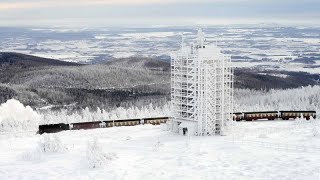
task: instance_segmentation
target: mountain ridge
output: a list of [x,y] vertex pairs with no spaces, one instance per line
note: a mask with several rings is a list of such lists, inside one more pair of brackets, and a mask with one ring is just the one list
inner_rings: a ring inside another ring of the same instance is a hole
[[84,64],[81,64],[73,62],[68,62],[54,59],[44,58],[36,56],[19,53],[13,52],[0,52],[0,65],[5,66],[5,65],[10,66],[15,65],[22,66],[25,68],[30,67],[34,67],[53,66],[79,66]]

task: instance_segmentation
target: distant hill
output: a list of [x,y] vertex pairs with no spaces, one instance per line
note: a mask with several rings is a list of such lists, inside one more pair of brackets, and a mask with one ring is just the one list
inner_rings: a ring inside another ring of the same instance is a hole
[[[66,106],[74,108],[94,107],[109,108],[122,106],[127,107],[134,105],[139,107],[151,103],[155,105],[161,105],[170,100],[170,63],[150,58],[140,57],[136,57],[117,59],[112,60],[104,64],[88,65],[84,65],[37,57],[14,53],[1,53],[0,60],[0,103],[14,97],[26,105],[30,105],[34,107],[41,107],[45,106],[62,107]],[[258,69],[235,69],[235,88],[264,89],[273,89],[294,88],[302,86],[313,85],[319,84],[319,75],[297,72],[262,71]]]
[[58,60],[51,59],[28,55],[19,53],[11,52],[0,52],[0,82],[3,83],[10,83],[12,78],[16,76],[18,76],[23,73],[47,68],[61,66],[65,67],[66,66],[80,66],[81,64],[71,62],[67,62]]
[[67,62],[53,59],[43,58],[35,56],[28,55],[19,53],[11,52],[0,52],[0,64],[2,67],[7,66],[20,66],[24,68],[30,67],[34,67],[53,66],[78,66],[82,64],[80,64],[71,62]]
[[[146,105],[150,103],[161,105],[164,104],[169,97],[170,89],[170,75],[169,70],[170,64],[152,59],[148,58],[141,58],[125,59],[113,60],[106,64],[90,65],[83,65],[66,63],[44,59],[45,62],[41,62],[41,58],[26,56],[21,55],[19,56],[15,55],[11,58],[2,55],[4,64],[0,68],[0,83],[0,103],[9,98],[15,97],[25,104],[35,107],[41,107],[47,105],[57,105],[62,106],[70,104],[74,104],[75,108],[79,107],[83,108],[87,106],[92,107],[110,108],[118,106]],[[30,62],[26,67],[19,62]]]
[[258,90],[263,89],[267,90],[272,89],[278,89],[295,88],[303,86],[314,85],[319,85],[320,76],[316,74],[311,74],[304,72],[293,72],[285,71],[281,72],[277,71],[263,71],[252,69],[243,69],[237,68],[239,69],[235,69],[235,79],[234,84],[236,88],[241,88],[256,89]]
[[161,71],[170,71],[170,63],[151,58],[141,57],[131,57],[129,58],[123,58],[111,60],[106,63],[106,65],[112,66],[123,67],[136,68],[141,69],[145,69]]

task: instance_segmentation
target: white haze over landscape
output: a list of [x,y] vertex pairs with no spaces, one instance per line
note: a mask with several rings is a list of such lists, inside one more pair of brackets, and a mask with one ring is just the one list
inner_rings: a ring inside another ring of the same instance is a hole
[[241,0],[229,0],[225,1],[219,0],[189,0],[185,1],[179,0],[113,0],[73,0],[65,1],[59,0],[55,1],[47,0],[30,0],[26,1],[20,0],[4,0],[0,2],[0,24],[4,26],[49,26],[92,27],[115,26],[138,26],[173,25],[188,25],[205,24],[209,25],[224,24],[241,24],[264,23],[298,24],[319,25],[319,1],[315,0],[307,0],[303,1],[293,0],[283,0],[279,1],[273,0],[261,0],[257,1]]

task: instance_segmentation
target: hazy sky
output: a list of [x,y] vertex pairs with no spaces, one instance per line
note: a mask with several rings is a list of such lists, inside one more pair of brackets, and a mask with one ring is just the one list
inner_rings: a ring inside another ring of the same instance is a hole
[[120,25],[165,25],[210,24],[225,24],[262,23],[282,23],[320,25],[320,0],[0,0],[0,25],[4,26],[47,25],[54,25],[61,26],[65,25],[72,26],[89,26],[93,25],[97,26]]

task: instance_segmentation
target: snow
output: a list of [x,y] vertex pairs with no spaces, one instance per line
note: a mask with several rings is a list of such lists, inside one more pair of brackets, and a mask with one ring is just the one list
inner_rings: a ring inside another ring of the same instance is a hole
[[10,99],[5,103],[0,105],[0,132],[4,132],[23,131],[32,131],[36,132],[38,130],[38,126],[40,119],[40,115],[37,114],[30,106],[26,106],[26,107],[18,101],[14,99]]
[[[118,58],[132,55],[136,55],[148,57],[166,55],[170,55],[170,52],[175,51],[180,47],[180,33],[186,34],[186,42],[189,42],[196,37],[191,35],[195,29],[191,27],[184,27],[176,28],[170,27],[156,26],[153,28],[135,28],[131,27],[123,28],[74,29],[61,27],[47,28],[33,28],[29,29],[27,34],[20,33],[15,31],[10,33],[3,31],[3,41],[0,45],[1,51],[11,51],[23,53],[73,62],[90,63],[91,61],[103,58],[107,60],[112,57]],[[235,62],[236,67],[255,68],[261,68],[266,70],[287,71],[296,71],[309,72],[315,74],[320,74],[319,68],[312,64],[294,63],[292,60],[303,57],[318,56],[320,39],[318,37],[319,28],[306,28],[302,30],[298,27],[281,27],[265,26],[261,27],[251,26],[227,26],[223,27],[206,27],[206,40],[210,43],[215,43],[225,51],[227,55],[247,57],[256,62]]]
[[[181,136],[162,130],[163,126],[142,125],[131,127],[119,127],[89,130],[67,131],[55,134],[60,140],[62,145],[68,149],[64,152],[57,152],[45,153],[40,160],[29,160],[21,159],[21,154],[37,146],[39,141],[43,138],[39,135],[22,135],[18,136],[0,135],[0,179],[121,179],[241,179],[318,179],[320,175],[320,151],[316,149],[320,147],[320,137],[314,136],[313,131],[313,126],[319,126],[319,121],[278,121],[240,122],[235,122],[232,127],[233,131],[226,136],[196,137]],[[94,138],[98,138],[98,147],[93,149],[98,149],[98,155],[109,155],[106,162],[94,168],[88,158],[88,149],[92,149],[88,145]],[[292,147],[305,146],[304,150]]]
[[114,120],[133,119],[149,118],[156,117],[166,117],[170,116],[171,111],[170,110],[170,102],[161,107],[154,107],[151,103],[147,106],[143,106],[140,108],[133,106],[126,109],[122,107],[119,107],[115,109],[107,111],[99,108],[95,111],[90,111],[89,108],[82,109],[82,111],[69,114],[66,110],[56,111],[52,111],[50,110],[43,112],[39,124],[47,124],[70,123],[82,122],[95,121],[110,121]]
[[113,55],[114,58],[125,58],[137,56],[138,55],[134,52],[129,52],[121,51],[123,52],[118,51],[120,52],[115,52]]
[[308,86],[292,89],[283,89],[285,90],[279,89],[273,89],[269,91],[244,89],[235,89],[234,102],[235,102],[234,107],[235,112],[258,111],[268,111],[295,110],[299,111],[304,110],[311,110],[309,111],[315,110],[318,114],[320,111],[320,86]]
[[[293,89],[273,89],[269,91],[261,90],[239,89],[235,89],[234,94],[234,112],[259,111],[272,111],[295,110],[299,111],[303,110],[316,111],[320,117],[320,86],[307,86]],[[161,107],[156,107],[151,104],[139,108],[134,106],[127,108],[119,107],[112,110],[102,110],[99,108],[95,110],[91,110],[88,108],[83,109],[80,111],[70,114],[67,110],[55,111],[48,110],[41,112],[41,117],[40,124],[74,123],[78,122],[118,120],[123,119],[134,119],[158,117],[171,117],[171,105],[169,101]],[[274,76],[281,76],[281,74],[274,74]],[[284,74],[282,77],[285,78]]]
[[110,34],[98,34],[100,35],[95,35],[94,38],[100,40],[106,39],[112,35]]
[[276,77],[285,78],[289,77],[289,76],[285,74],[281,74],[267,73],[259,73],[257,74],[264,75],[275,76]]
[[176,35],[176,33],[174,32],[148,32],[144,33],[132,33],[118,34],[125,37],[136,38],[151,38],[153,37],[162,38]]

